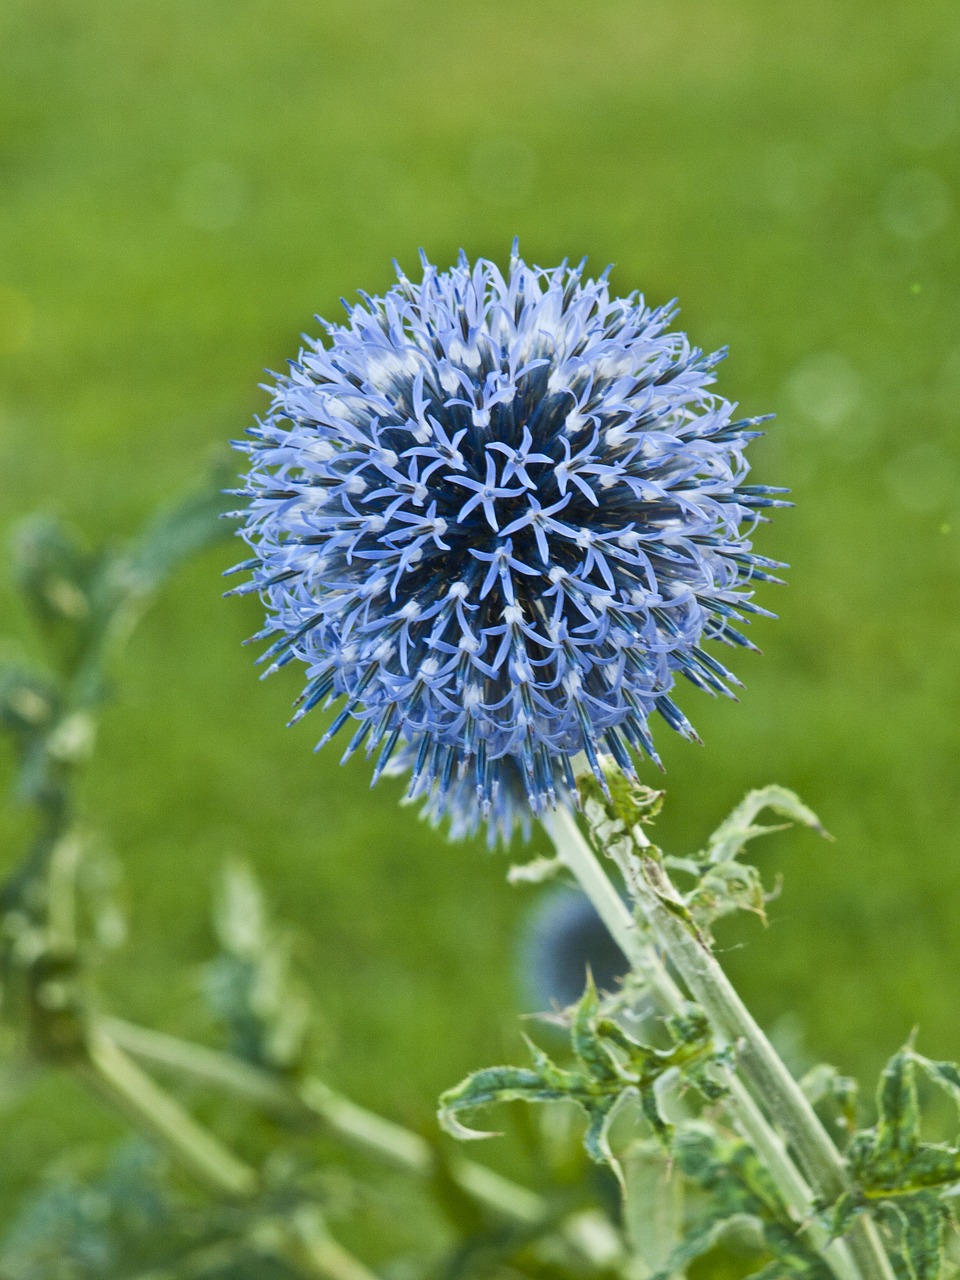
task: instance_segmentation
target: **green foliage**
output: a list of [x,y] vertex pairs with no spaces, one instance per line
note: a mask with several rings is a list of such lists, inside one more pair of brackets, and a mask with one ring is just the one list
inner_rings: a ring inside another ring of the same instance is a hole
[[[827,836],[817,816],[792,792],[780,786],[772,785],[749,793],[712,834],[704,850],[687,858],[665,858],[668,868],[692,877],[694,884],[683,896],[688,910],[701,928],[707,930],[718,918],[739,910],[750,910],[765,921],[765,904],[770,895],[765,890],[756,866],[740,860],[749,842],[760,836],[782,830],[793,822],[803,825]],[[787,819],[786,823],[767,825],[756,824],[755,819],[766,808]]]
[[[111,662],[146,602],[180,559],[221,532],[219,496],[207,492],[154,521],[124,549],[89,553],[55,521],[35,520],[20,528],[18,578],[47,648],[46,666],[9,663],[0,672],[0,720],[18,760],[20,789],[39,819],[33,846],[0,890],[0,979],[6,1036],[24,1062],[71,1071],[160,1140],[200,1185],[191,1193],[152,1148],[127,1145],[101,1174],[60,1173],[28,1201],[0,1244],[1,1280],[131,1280],[310,1278],[369,1280],[373,1274],[328,1234],[329,1173],[312,1141],[318,1125],[412,1173],[448,1225],[442,1275],[449,1280],[509,1275],[541,1280],[675,1275],[718,1248],[758,1277],[826,1280],[830,1271],[752,1145],[730,1131],[724,1109],[737,1049],[717,1044],[702,1010],[692,1004],[660,1021],[662,1041],[646,1043],[631,1031],[630,1002],[647,997],[641,960],[617,997],[601,1000],[592,983],[566,1016],[574,1062],[564,1067],[531,1043],[532,1067],[495,1067],[476,1072],[441,1098],[440,1121],[457,1138],[486,1136],[462,1124],[462,1114],[507,1101],[572,1103],[588,1117],[583,1144],[592,1162],[610,1167],[625,1192],[638,1186],[651,1139],[636,1140],[637,1126],[653,1134],[664,1164],[649,1163],[654,1206],[647,1216],[631,1205],[621,1226],[599,1208],[583,1210],[589,1182],[543,1197],[449,1156],[439,1144],[364,1112],[310,1075],[314,1011],[294,971],[294,935],[273,923],[254,875],[242,864],[225,871],[214,916],[219,953],[204,970],[203,991],[229,1037],[223,1055],[102,1017],[93,990],[95,968],[123,936],[113,865],[72,816],[72,783],[94,746],[95,713],[106,694]],[[921,1139],[917,1073],[960,1102],[960,1068],[922,1058],[908,1044],[883,1073],[875,1127],[854,1132],[846,1151],[853,1188],[820,1215],[839,1234],[862,1212],[875,1215],[891,1237],[904,1280],[937,1280],[943,1273],[949,1198],[960,1185],[960,1148]],[[752,792],[692,858],[665,857],[646,835],[663,796],[612,770],[605,788],[588,778],[581,793],[591,838],[619,866],[631,894],[652,893],[708,948],[712,922],[737,909],[762,913],[766,896],[758,874],[742,857],[751,839],[777,828],[756,823],[763,809],[822,832],[815,815],[782,787]],[[136,1054],[264,1109],[256,1140],[237,1154],[129,1056]],[[811,1102],[838,1108],[847,1133],[855,1127],[856,1085],[829,1067],[818,1067],[801,1082]],[[558,861],[542,859],[514,877],[538,882],[558,870]],[[423,1254],[400,1261],[412,1277],[433,1275],[433,1261]],[[634,1140],[614,1146],[613,1125],[630,1116]],[[110,1036],[126,1025],[138,1047],[126,1050]],[[689,888],[675,889],[670,872],[690,878]]]
[[212,1010],[227,1029],[230,1051],[241,1059],[276,1070],[289,1071],[303,1065],[307,1054],[311,1012],[305,991],[292,972],[294,940],[290,932],[273,926],[259,885],[249,866],[234,862],[224,868],[215,905],[214,924],[221,951],[203,970],[203,989]]
[[116,1273],[118,1262],[131,1261],[140,1254],[139,1241],[146,1235],[166,1234],[172,1226],[174,1205],[163,1162],[152,1148],[135,1139],[118,1150],[102,1174],[84,1180],[64,1171],[29,1199],[0,1239],[0,1274],[7,1280],[80,1280]]
[[[741,664],[749,693],[740,707],[706,703],[697,723],[709,748],[668,747],[670,786],[710,808],[775,765],[849,841],[850,859],[791,872],[790,924],[767,968],[742,966],[748,996],[803,992],[805,1021],[855,1065],[898,1043],[913,1018],[946,1047],[957,1019],[947,977],[960,944],[956,902],[960,862],[944,855],[955,833],[960,630],[955,624],[960,543],[956,248],[958,177],[956,10],[940,1],[885,7],[854,0],[796,8],[742,0],[719,4],[422,6],[365,3],[212,5],[30,4],[2,5],[4,130],[3,461],[8,510],[41,491],[110,528],[189,470],[199,448],[242,423],[257,400],[250,374],[286,355],[294,332],[355,284],[385,285],[392,253],[414,262],[414,245],[450,256],[461,243],[502,258],[515,228],[540,261],[589,251],[596,266],[615,260],[614,282],[661,301],[677,292],[699,342],[732,344],[721,387],[780,419],[762,446],[761,479],[781,477],[797,491],[797,512],[758,535],[762,549],[794,563],[782,624],[759,624],[764,659]],[[205,829],[256,830],[299,789],[301,812],[272,840],[249,840],[265,879],[291,900],[318,843],[313,797],[332,792],[353,806],[346,834],[331,829],[322,888],[330,903],[371,900],[371,925],[337,939],[351,983],[342,1003],[367,1008],[383,986],[379,966],[356,961],[373,939],[404,975],[449,940],[438,880],[473,908],[491,865],[470,853],[445,863],[425,831],[403,870],[404,894],[432,904],[403,927],[374,896],[392,870],[390,794],[365,796],[363,770],[341,779],[336,759],[307,758],[302,737],[278,735],[260,768],[268,803],[236,768],[207,789],[164,778],[170,803],[190,804],[172,841],[154,817],[157,769],[179,749],[188,760],[215,760],[243,727],[274,728],[285,694],[257,695],[245,660],[229,661],[233,637],[188,630],[147,678],[215,691],[219,715],[189,694],[148,711],[116,723],[116,747],[130,751],[109,829],[143,831],[137,851],[164,902],[194,875],[195,849]],[[376,1026],[377,1044],[346,1034],[337,1065],[370,1097],[394,1097],[394,1078],[415,1078],[426,1039],[468,973],[475,1000],[468,1043],[497,1034],[512,955],[493,955],[487,911],[462,910],[462,961],[377,1016],[343,1014],[345,1028]],[[22,1108],[1,1141],[7,1193],[50,1126],[38,1105]],[[891,227],[892,210],[909,223],[928,188],[947,201],[947,223],[919,240]],[[150,948],[129,959],[139,1009],[163,1016],[164,986],[140,981],[157,932],[147,930]],[[466,1047],[455,1037],[431,1045],[433,1072],[452,1081]],[[195,943],[202,907],[193,904],[169,935],[169,950]],[[226,171],[227,195],[194,195],[193,174]],[[213,224],[196,226],[181,210],[192,198]],[[155,901],[147,888],[139,916],[149,921]],[[172,601],[179,622],[192,606],[181,596]],[[349,856],[383,839],[382,855]],[[835,965],[843,981],[812,982]]]
[[89,551],[75,533],[54,517],[38,514],[23,521],[14,532],[10,553],[14,576],[28,611],[37,622],[46,657],[43,667],[11,662],[0,669],[0,723],[8,732],[18,757],[17,786],[21,797],[54,818],[64,803],[69,771],[89,759],[95,739],[94,712],[107,694],[110,666],[151,598],[174,570],[190,556],[231,531],[221,518],[227,506],[219,488],[227,473],[218,470],[209,483],[149,521],[127,545]]
[[15,530],[11,550],[13,573],[28,606],[50,647],[53,666],[68,676],[82,676],[82,692],[88,700],[101,693],[105,665],[120,642],[126,638],[145,604],[175,569],[196,552],[232,531],[221,522],[228,505],[220,490],[230,473],[223,467],[210,477],[211,482],[147,522],[143,529],[125,546],[88,551],[74,532],[53,516],[39,515],[29,517]]
[[[226,1030],[229,1053],[220,1053],[103,1016],[94,981],[97,967],[124,936],[113,862],[73,816],[74,784],[95,743],[95,714],[110,690],[109,675],[120,646],[151,596],[184,557],[225,532],[220,493],[208,489],[158,517],[125,547],[91,553],[58,522],[44,518],[25,522],[17,536],[17,577],[44,644],[46,666],[10,663],[0,670],[0,723],[14,747],[20,794],[36,811],[36,834],[25,856],[0,887],[0,1008],[5,1085],[23,1084],[44,1068],[67,1071],[166,1148],[169,1162],[151,1145],[125,1143],[102,1170],[69,1155],[30,1197],[0,1242],[1,1280],[237,1280],[373,1280],[373,1274],[329,1234],[327,1211],[354,1212],[353,1182],[319,1156],[316,1131],[324,1125],[362,1150],[417,1175],[424,1199],[446,1219],[444,1275],[485,1278],[494,1269],[551,1280],[613,1277],[621,1251],[619,1235],[600,1210],[590,1222],[569,1225],[571,1209],[582,1210],[582,1194],[543,1199],[478,1167],[449,1162],[438,1144],[364,1111],[309,1074],[316,1019],[305,986],[295,974],[295,935],[274,922],[252,870],[240,863],[224,869],[213,918],[219,953],[204,969],[201,982],[211,1010]],[[263,1108],[262,1123],[241,1126],[240,1153],[198,1122],[182,1102],[155,1082],[136,1055],[150,1065],[225,1092],[234,1104]],[[398,1261],[414,1280],[428,1275],[436,1255],[418,1244],[415,1254]],[[391,1192],[374,1178],[359,1199],[389,1205]]]
[[[103,1171],[80,1176],[72,1166],[57,1171],[23,1206],[0,1248],[0,1280],[240,1280],[311,1280],[373,1280],[373,1276],[339,1247],[326,1228],[327,1205],[342,1213],[357,1207],[352,1182],[318,1164],[308,1139],[325,1113],[304,1104],[304,1097],[335,1099],[328,1119],[345,1110],[344,1128],[366,1151],[383,1143],[391,1163],[399,1134],[401,1152],[421,1143],[433,1157],[432,1167],[420,1169],[424,1190],[450,1226],[441,1273],[450,1280],[480,1280],[505,1267],[508,1274],[546,1280],[610,1280],[619,1275],[620,1236],[600,1212],[582,1213],[583,1194],[571,1191],[513,1215],[508,1182],[495,1203],[474,1189],[476,1180],[440,1148],[362,1111],[309,1075],[309,1045],[301,1030],[314,1018],[305,991],[293,973],[287,932],[273,923],[261,889],[249,868],[231,864],[225,870],[213,912],[220,951],[203,976],[213,1010],[232,1034],[231,1053],[223,1054],[130,1027],[141,1051],[158,1053],[160,1062],[252,1101],[267,1099],[268,1154],[259,1170],[255,1193],[240,1205],[232,1194],[189,1196],[167,1161],[146,1143],[124,1144]],[[82,1064],[86,1036],[101,1023],[109,1035],[113,1022],[77,1016],[75,1056],[57,1056],[49,1045],[34,1044],[34,1053],[47,1063]],[[403,1260],[415,1280],[434,1276],[428,1254]],[[361,1194],[390,1214],[390,1192],[370,1181]]]
[[117,652],[151,597],[185,558],[229,531],[220,517],[225,505],[215,476],[210,483],[149,522],[127,545],[90,552],[61,522],[47,516],[32,516],[15,530],[11,554],[15,578],[40,631],[46,658],[44,667],[12,663],[0,669],[0,723],[14,749],[17,794],[34,809],[38,826],[29,852],[0,887],[0,1013],[15,1030],[18,1045],[61,1060],[83,1053],[87,969],[123,938],[124,926],[116,895],[117,869],[98,841],[75,826],[71,810],[73,784],[79,769],[89,759],[95,742],[97,710],[109,691],[108,676]]
[[568,1016],[571,1043],[576,1065],[572,1070],[557,1066],[545,1052],[527,1040],[533,1060],[533,1068],[502,1066],[479,1070],[441,1096],[439,1118],[446,1131],[461,1139],[476,1139],[495,1135],[466,1127],[457,1117],[494,1104],[519,1100],[527,1103],[569,1101],[578,1105],[589,1118],[584,1140],[587,1152],[596,1163],[608,1164],[624,1187],[623,1167],[610,1146],[612,1125],[628,1104],[636,1103],[658,1137],[669,1146],[674,1128],[664,1116],[657,1090],[669,1076],[682,1087],[695,1086],[703,1097],[716,1101],[724,1093],[723,1068],[730,1065],[730,1054],[715,1050],[706,1023],[699,1010],[693,1007],[683,1016],[663,1019],[671,1045],[661,1050],[638,1042],[615,1018],[619,1000],[602,1001],[591,979],[582,997]]
[[[671,1045],[659,1050],[638,1043],[614,1018],[619,1000],[602,1002],[591,984],[567,1018],[575,1061],[573,1069],[560,1068],[541,1050],[531,1044],[532,1068],[498,1067],[476,1072],[441,1097],[440,1123],[458,1138],[492,1136],[463,1126],[460,1115],[505,1102],[573,1102],[588,1115],[584,1143],[591,1158],[612,1168],[624,1190],[638,1191],[637,1167],[650,1162],[648,1143],[634,1141],[615,1154],[609,1137],[612,1124],[630,1102],[646,1120],[668,1160],[644,1187],[648,1200],[666,1190],[668,1215],[686,1202],[687,1214],[669,1229],[679,1237],[661,1256],[655,1280],[667,1280],[721,1245],[762,1265],[754,1274],[766,1280],[782,1277],[828,1280],[833,1274],[786,1207],[770,1175],[750,1144],[729,1134],[708,1110],[701,1119],[691,1118],[688,1106],[674,1100],[671,1121],[664,1117],[662,1088],[671,1081],[690,1103],[689,1085],[711,1104],[725,1098],[724,1074],[734,1065],[730,1053],[715,1051],[702,1014],[694,1006],[682,1017],[664,1019]],[[657,1225],[632,1201],[625,1209],[636,1230],[638,1220],[647,1232]],[[634,1240],[638,1258],[650,1256],[651,1240]]]
[[[582,775],[578,781],[585,819],[595,846],[618,864],[629,892],[636,898],[637,878],[642,876],[668,909],[682,917],[706,938],[714,921],[739,910],[749,910],[765,920],[765,906],[768,896],[757,868],[741,859],[750,841],[796,823],[828,836],[816,815],[792,792],[776,784],[750,792],[712,834],[703,850],[690,856],[666,856],[649,840],[645,828],[653,823],[662,806],[664,793],[653,790],[613,768],[608,771],[606,793],[592,775]],[[677,888],[654,868],[677,872],[693,881],[688,889]],[[785,824],[758,825],[756,818],[765,808],[788,820]]]
[[693,1261],[714,1248],[726,1234],[748,1227],[756,1233],[758,1243],[773,1259],[754,1274],[754,1280],[776,1280],[783,1277],[802,1277],[806,1280],[828,1280],[832,1273],[787,1211],[771,1177],[751,1146],[742,1140],[722,1135],[713,1127],[691,1122],[679,1130],[672,1148],[679,1169],[692,1184],[706,1194],[703,1209],[689,1225],[684,1238],[672,1254],[659,1280],[683,1270]]
[[879,1216],[891,1232],[909,1280],[936,1280],[944,1271],[944,1245],[947,1228],[956,1226],[951,1203],[960,1188],[960,1142],[928,1142],[921,1138],[922,1119],[917,1080],[921,1076],[944,1092],[960,1112],[960,1068],[954,1063],[933,1061],[916,1053],[911,1039],[885,1066],[877,1089],[877,1124],[853,1134],[847,1154],[855,1188],[834,1205],[827,1216],[832,1230],[839,1234],[858,1213],[868,1210]]
[[[224,1203],[202,1202],[186,1194],[173,1176],[167,1160],[151,1145],[137,1138],[118,1145],[102,1170],[81,1176],[72,1168],[58,1170],[22,1207],[0,1241],[0,1277],[4,1280],[290,1280],[324,1274],[321,1270],[299,1265],[310,1242],[328,1238],[319,1208],[301,1203],[308,1183],[294,1189],[275,1175],[257,1206],[241,1208]],[[294,1221],[286,1223],[292,1207]]]

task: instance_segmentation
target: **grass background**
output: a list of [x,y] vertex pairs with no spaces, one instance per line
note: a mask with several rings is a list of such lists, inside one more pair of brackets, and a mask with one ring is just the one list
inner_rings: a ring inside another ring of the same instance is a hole
[[[748,687],[739,708],[681,694],[707,745],[702,750],[659,736],[670,776],[663,840],[678,851],[695,845],[748,787],[775,779],[800,791],[838,838],[833,845],[785,834],[763,856],[786,879],[768,933],[749,925],[727,933],[729,969],[767,1026],[791,1011],[790,1031],[818,1055],[870,1074],[918,1021],[923,1052],[958,1058],[960,588],[960,262],[960,21],[949,3],[817,0],[792,8],[753,0],[569,0],[453,5],[435,0],[164,0],[150,7],[111,0],[7,0],[0,10],[0,499],[4,524],[39,506],[60,511],[95,540],[120,537],[185,486],[264,403],[257,379],[291,355],[314,313],[337,314],[339,296],[388,287],[393,255],[413,270],[419,245],[442,265],[461,247],[504,260],[516,232],[526,257],[545,264],[583,253],[656,303],[678,294],[685,327],[699,346],[731,345],[720,388],[751,414],[775,409],[779,422],[753,452],[758,481],[791,485],[798,505],[762,535],[762,550],[792,562],[789,588],[765,599],[782,617],[755,629],[766,656],[738,661]],[[134,640],[83,802],[126,866],[134,938],[106,985],[116,1008],[172,1030],[193,1028],[200,1017],[191,967],[209,952],[208,885],[225,855],[249,857],[281,914],[301,928],[308,971],[329,1025],[327,1076],[398,1119],[426,1125],[437,1093],[470,1069],[517,1053],[516,934],[530,900],[503,883],[506,860],[477,845],[452,847],[397,807],[393,782],[369,794],[363,761],[339,771],[336,752],[310,754],[318,724],[282,729],[299,677],[290,670],[261,686],[239,641],[258,627],[257,603],[219,600],[229,546],[198,560],[168,588]],[[113,1124],[57,1079],[7,1101],[0,1125],[0,1205],[6,1208],[69,1143],[108,1138]],[[16,857],[22,817],[0,818],[4,867]],[[10,630],[22,621],[4,596]]]

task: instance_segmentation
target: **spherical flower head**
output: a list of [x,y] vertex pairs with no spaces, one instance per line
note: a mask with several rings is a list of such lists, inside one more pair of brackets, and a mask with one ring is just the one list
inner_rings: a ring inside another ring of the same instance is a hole
[[486,819],[492,840],[575,794],[572,761],[580,752],[601,779],[604,753],[632,774],[635,752],[656,757],[648,723],[654,712],[685,736],[694,731],[669,695],[678,674],[711,693],[728,693],[734,678],[702,644],[750,645],[737,626],[755,612],[748,587],[778,565],[751,552],[750,531],[783,490],[747,485],[743,450],[760,420],[734,420],[734,407],[710,390],[721,352],[706,356],[670,327],[675,307],[649,308],[638,295],[612,298],[606,278],[584,279],[582,267],[527,267],[515,251],[506,275],[485,259],[440,272],[425,259],[419,284],[404,276],[382,297],[362,296],[342,325],[324,324],[328,342],[310,340],[273,387],[270,411],[238,446],[250,455],[242,533],[255,555],[241,565],[253,578],[238,590],[259,592],[268,609],[269,672],[295,659],[308,668],[295,720],[320,703],[342,703],[320,745],[353,721],[346,757],[362,745],[377,758],[373,781],[388,767],[410,770],[408,796],[425,798],[432,818],[451,817],[454,834],[467,834]]

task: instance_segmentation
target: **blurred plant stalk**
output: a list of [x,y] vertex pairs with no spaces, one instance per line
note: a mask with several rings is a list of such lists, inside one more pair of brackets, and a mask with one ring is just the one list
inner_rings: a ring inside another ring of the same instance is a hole
[[[285,1077],[252,1065],[228,1054],[113,1017],[98,1018],[99,1030],[119,1048],[140,1061],[228,1093],[283,1120],[321,1126],[356,1149],[425,1181],[438,1173],[437,1153],[429,1140],[357,1104],[312,1074],[299,1079]],[[457,1155],[447,1164],[447,1172],[465,1194],[499,1217],[523,1225],[534,1226],[550,1217],[550,1206],[544,1198],[483,1165]],[[591,1211],[570,1213],[560,1224],[561,1234],[580,1255],[602,1267],[620,1261],[618,1239],[603,1216]]]
[[[261,1189],[257,1171],[243,1161],[207,1129],[197,1123],[172,1095],[161,1089],[101,1027],[94,1022],[88,1035],[86,1056],[75,1063],[74,1072],[140,1130],[163,1145],[213,1196],[255,1204]],[[258,1247],[291,1263],[299,1274],[321,1280],[375,1280],[375,1275],[328,1234],[317,1206],[302,1203],[285,1215],[259,1215],[256,1227]]]

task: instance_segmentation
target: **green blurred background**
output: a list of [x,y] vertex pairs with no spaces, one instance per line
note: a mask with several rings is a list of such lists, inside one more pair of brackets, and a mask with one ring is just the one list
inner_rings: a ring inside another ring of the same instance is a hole
[[[0,9],[0,486],[4,524],[41,505],[66,515],[95,539],[120,537],[187,485],[263,405],[262,368],[279,368],[317,312],[337,316],[340,296],[389,286],[393,255],[413,270],[419,245],[443,266],[460,247],[504,261],[516,232],[526,257],[547,265],[586,252],[597,271],[612,260],[616,287],[683,303],[682,324],[700,346],[731,345],[720,388],[751,414],[775,409],[779,420],[753,453],[758,480],[791,485],[798,504],[761,535],[762,550],[792,562],[789,588],[765,595],[781,619],[755,628],[767,656],[737,661],[748,688],[739,708],[680,693],[707,744],[701,750],[659,734],[671,790],[661,835],[677,851],[693,846],[748,787],[774,779],[797,789],[838,837],[833,845],[785,834],[762,856],[786,881],[767,933],[752,923],[724,933],[729,967],[761,1019],[847,1070],[871,1072],[918,1021],[926,1054],[960,1056],[960,779],[958,588],[960,584],[960,261],[960,17],[949,3],[813,0],[799,7],[743,0],[451,4],[437,0],[163,0],[152,6],[108,0],[6,0]],[[242,854],[260,871],[278,911],[301,929],[305,965],[327,1019],[326,1074],[361,1100],[417,1126],[428,1124],[436,1094],[472,1068],[518,1054],[516,935],[533,893],[504,886],[505,858],[476,845],[453,847],[398,807],[395,782],[369,793],[363,760],[339,771],[337,750],[311,755],[319,721],[283,730],[299,672],[259,684],[241,639],[258,627],[258,604],[221,600],[219,572],[236,557],[228,544],[196,562],[167,589],[134,640],[83,798],[90,821],[107,834],[126,869],[134,938],[105,983],[116,1009],[174,1031],[203,1025],[191,967],[209,954],[208,888],[224,856]],[[119,1130],[67,1084],[52,1078],[5,1107],[0,1140],[0,1207],[8,1208],[46,1163],[74,1141],[98,1142]],[[5,867],[25,836],[23,815],[0,818]],[[5,631],[23,624],[8,593]]]

